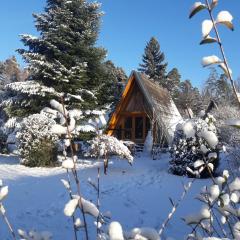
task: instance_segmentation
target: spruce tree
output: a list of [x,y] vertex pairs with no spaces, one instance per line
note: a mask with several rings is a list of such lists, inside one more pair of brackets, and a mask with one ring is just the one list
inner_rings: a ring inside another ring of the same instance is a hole
[[[68,97],[68,108],[78,107],[84,110],[98,107],[99,99],[106,84],[104,83],[106,74],[103,63],[106,53],[104,49],[95,46],[98,36],[100,21],[102,15],[99,4],[95,2],[88,3],[86,0],[47,0],[47,5],[43,14],[34,14],[36,28],[39,32],[41,36],[37,37],[29,35],[22,35],[22,41],[26,48],[17,50],[28,64],[30,73],[29,83],[32,87],[26,89],[33,89],[36,83],[36,91],[25,90],[21,87],[14,85],[8,87],[18,96],[18,100],[11,107],[10,113],[17,114],[24,116],[38,112],[44,107],[48,105],[50,99],[54,97],[55,93],[65,93]],[[20,104],[22,108],[21,112],[14,111],[19,108]]]
[[[120,99],[125,86],[127,81],[127,76],[124,70],[120,67],[116,67],[112,61],[109,60],[105,62],[105,70],[107,74],[106,80],[107,79],[106,83],[105,94],[102,95],[102,100],[105,101],[109,101],[113,103],[113,108]],[[106,94],[106,90],[108,91]]]
[[167,63],[165,62],[165,58],[164,53],[160,51],[160,45],[156,38],[152,37],[145,47],[144,53],[142,58],[142,62],[140,65],[139,71],[144,73],[147,75],[153,80],[164,86],[165,85],[166,77],[166,71]]
[[177,68],[173,68],[167,75],[167,80],[166,78],[165,86],[163,87],[167,88],[173,98],[175,98],[177,94],[181,78],[181,76]]
[[233,103],[235,99],[232,93],[231,85],[229,83],[227,78],[225,74],[221,74],[219,79],[217,83],[218,101],[217,99],[218,103],[225,105],[223,104],[229,104]]
[[193,87],[190,80],[186,80],[182,82],[181,82],[179,86],[180,86],[179,89],[175,102],[178,108],[183,115],[185,114],[186,107],[187,108],[191,108],[193,112],[195,115],[199,113],[199,112],[202,108],[202,100],[201,95],[197,87]]

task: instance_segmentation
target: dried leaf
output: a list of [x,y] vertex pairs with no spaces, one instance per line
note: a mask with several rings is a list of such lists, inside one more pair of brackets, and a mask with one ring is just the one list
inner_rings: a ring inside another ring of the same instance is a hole
[[221,11],[217,16],[216,23],[225,25],[227,27],[231,30],[233,31],[234,29],[234,27],[232,23],[233,17],[228,11]]
[[234,27],[232,23],[230,22],[224,21],[226,22],[218,22],[224,25],[230,29],[230,30],[234,31]]
[[202,23],[202,35],[204,39],[209,35],[213,27],[213,22],[210,20],[204,20]]
[[212,10],[217,6],[218,2],[218,0],[212,0],[211,6],[211,10]]
[[208,56],[203,58],[202,61],[202,66],[205,67],[209,66],[213,64],[218,64],[222,63],[222,60],[217,57],[218,56],[213,55],[212,56]]
[[8,186],[5,186],[1,188],[0,191],[0,201],[2,201],[5,197],[6,199],[6,197],[8,194]]
[[216,38],[213,38],[209,36],[208,36],[200,42],[200,45],[204,44],[208,44],[218,42]]
[[74,213],[78,205],[79,201],[79,199],[72,199],[65,205],[64,210],[64,214],[69,217],[73,216]]
[[204,4],[200,2],[195,2],[190,11],[189,18],[191,18],[197,13],[202,10],[207,8],[208,7]]
[[[232,70],[229,68],[228,70],[227,68],[225,64],[226,63],[220,63],[218,66],[223,70],[225,75],[229,78],[232,76]],[[230,72],[230,77],[229,75]],[[229,73],[228,71],[229,69]]]

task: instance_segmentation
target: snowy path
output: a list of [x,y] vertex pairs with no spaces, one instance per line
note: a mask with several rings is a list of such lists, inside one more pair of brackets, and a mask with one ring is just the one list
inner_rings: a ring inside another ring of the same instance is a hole
[[[101,182],[101,208],[102,212],[109,211],[112,213],[112,220],[120,221],[126,231],[134,227],[146,226],[158,229],[168,214],[171,208],[169,197],[175,200],[179,198],[182,192],[182,182],[186,183],[188,179],[170,175],[166,171],[168,158],[166,156],[159,160],[153,161],[145,157],[135,159],[135,163],[131,168],[126,161],[114,159],[108,170],[108,175],[102,175]],[[20,228],[28,230],[35,229],[42,231],[47,230],[51,231],[54,236],[54,240],[68,240],[73,239],[71,221],[63,215],[63,208],[68,198],[68,196],[60,180],[66,177],[65,171],[60,168],[29,168],[19,165],[16,157],[0,156],[0,177],[9,187],[10,192],[8,197],[5,202],[7,213],[15,228]],[[175,238],[179,240],[183,238],[188,229],[180,218],[193,211],[199,207],[199,203],[193,199],[201,187],[209,181],[205,180],[198,180],[194,185],[184,202],[177,211],[167,230],[167,235]],[[98,163],[92,163],[88,163],[79,165],[79,175],[81,179],[83,195],[89,200],[96,201],[96,195],[95,191],[87,182],[87,178],[95,179],[97,170]],[[10,239],[6,228],[0,220],[0,239],[5,240]],[[91,235],[91,239],[95,239],[95,230],[92,223],[94,219],[90,218],[88,219]]]

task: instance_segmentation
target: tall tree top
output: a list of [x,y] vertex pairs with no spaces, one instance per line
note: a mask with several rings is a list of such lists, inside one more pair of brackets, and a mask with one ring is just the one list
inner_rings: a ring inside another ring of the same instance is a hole
[[158,81],[161,85],[161,81],[162,83],[166,77],[166,70],[167,64],[165,61],[165,57],[164,53],[160,51],[160,45],[156,38],[154,37],[153,36],[147,44],[145,48],[142,60],[143,63],[140,64],[140,68],[138,70],[144,73],[149,76],[149,77],[155,81]]
[[[96,47],[96,43],[98,36],[102,13],[100,9],[100,4],[96,2],[89,2],[85,0],[47,0],[47,4],[44,12],[40,14],[34,14],[35,21],[35,25],[39,33],[38,37],[25,34],[20,37],[26,48],[17,50],[28,64],[30,75],[28,80],[32,80],[24,85],[20,83],[9,86],[9,89],[18,95],[19,102],[27,102],[28,105],[20,105],[25,107],[26,111],[22,111],[21,115],[27,115],[38,112],[44,107],[49,105],[49,99],[59,96],[59,93],[64,93],[67,97],[66,104],[71,108],[79,108],[82,110],[91,110],[102,106],[101,95],[105,85],[105,76],[104,61],[106,54],[106,50],[100,47]],[[41,86],[38,91],[32,91],[32,86]],[[55,91],[49,91],[43,95],[42,89],[52,89]],[[12,107],[13,111],[19,107],[17,105]],[[23,91],[18,91],[24,87]]]

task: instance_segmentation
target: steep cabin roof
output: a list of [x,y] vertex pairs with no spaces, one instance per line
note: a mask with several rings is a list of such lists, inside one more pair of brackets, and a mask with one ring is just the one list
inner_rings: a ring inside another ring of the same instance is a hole
[[[171,143],[172,141],[176,125],[176,124],[182,120],[181,116],[167,89],[162,88],[156,83],[148,78],[145,74],[134,71],[132,71],[124,91],[121,99],[115,110],[109,120],[108,125],[108,134],[111,135],[113,131],[117,124],[120,116],[121,111],[126,107],[126,102],[134,95],[130,93],[132,93],[136,87],[139,88],[144,98],[138,105],[142,106],[147,114],[152,120],[157,122],[158,125],[162,130],[168,142]],[[135,102],[134,98],[131,102]]]

